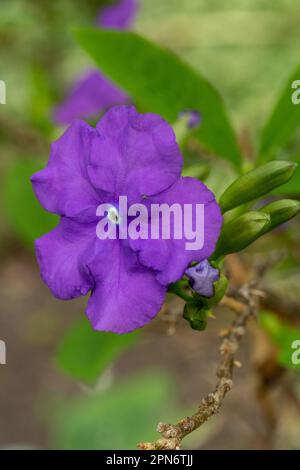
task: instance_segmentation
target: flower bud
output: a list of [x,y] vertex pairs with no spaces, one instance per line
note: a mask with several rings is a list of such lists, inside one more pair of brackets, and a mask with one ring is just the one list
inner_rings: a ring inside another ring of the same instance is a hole
[[199,331],[203,331],[206,328],[207,324],[207,319],[208,311],[199,304],[200,303],[195,300],[194,302],[193,300],[186,303],[184,309],[183,316],[190,324],[191,328]]
[[260,211],[261,212],[269,215],[271,219],[270,225],[264,229],[264,233],[271,231],[273,229],[279,225],[286,222],[295,216],[300,212],[300,202],[296,200],[283,199],[271,203],[261,208]]
[[190,130],[191,129],[198,127],[201,122],[202,118],[199,112],[195,110],[187,110],[180,112],[178,116],[179,119],[185,119],[187,124],[187,126]]
[[219,278],[219,270],[215,268],[205,259],[198,263],[194,266],[189,267],[185,272],[185,274],[188,278],[192,289],[200,295],[209,298],[214,295],[214,284]]
[[233,182],[225,191],[222,195],[219,202],[221,209],[223,213],[245,203],[256,199],[268,193],[277,187],[286,183],[292,176],[296,168],[297,164],[293,162],[281,161],[272,161],[253,170],[245,174]]
[[270,215],[259,211],[249,211],[234,219],[224,224],[217,245],[216,249],[213,255],[213,260],[228,254],[240,251],[248,246],[263,234],[270,223],[271,219]]

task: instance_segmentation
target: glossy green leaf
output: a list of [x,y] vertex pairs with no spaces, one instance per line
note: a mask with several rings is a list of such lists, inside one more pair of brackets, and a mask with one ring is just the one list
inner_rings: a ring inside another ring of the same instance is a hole
[[293,82],[300,79],[300,67],[297,67],[285,84],[272,112],[262,132],[259,155],[261,160],[271,159],[277,150],[285,146],[293,135],[300,125],[300,104],[294,104],[292,100],[293,93],[298,91],[292,87]]
[[63,338],[58,350],[56,359],[60,368],[77,379],[89,383],[94,383],[106,367],[113,361],[128,347],[134,344],[138,336],[138,332],[121,335],[105,332],[94,331],[88,321],[85,317],[73,325]]
[[133,99],[140,104],[143,110],[160,114],[171,123],[176,121],[180,112],[187,109],[192,109],[198,111],[202,119],[200,127],[194,133],[206,148],[220,156],[229,160],[239,168],[241,160],[240,152],[221,97],[215,88],[197,72],[181,60],[173,53],[132,32],[123,32],[86,28],[88,29],[76,29],[75,35],[80,45],[90,54],[102,71],[121,87],[126,90]]
[[34,160],[30,160],[26,158],[13,162],[10,166],[6,174],[3,189],[4,210],[10,224],[18,236],[26,243],[32,246],[35,239],[48,232],[54,228],[58,222],[58,217],[45,211],[41,206],[34,194],[30,180],[31,175],[42,168],[43,164],[38,159]]

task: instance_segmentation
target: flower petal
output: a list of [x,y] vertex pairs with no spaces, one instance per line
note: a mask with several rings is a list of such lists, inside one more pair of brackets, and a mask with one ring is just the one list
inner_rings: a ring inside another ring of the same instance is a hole
[[145,325],[159,312],[164,300],[166,289],[156,280],[154,272],[140,264],[135,253],[122,241],[116,240],[105,240],[106,248],[95,256],[91,253],[91,259],[86,261],[86,266],[95,279],[95,287],[89,300],[87,311],[87,315],[95,330],[111,331],[119,334],[128,332]]
[[157,194],[172,185],[180,175],[182,164],[182,157],[171,126],[159,116],[154,114],[138,114],[133,106],[121,106],[110,109],[99,122],[97,126],[99,136],[93,143],[91,155],[91,165],[89,169],[89,176],[94,186],[99,189],[113,192],[116,198],[122,195],[128,195],[128,203],[139,202],[146,196]]
[[99,203],[99,195],[92,186],[88,178],[86,169],[93,139],[94,139],[97,131],[82,121],[77,121],[72,124],[60,138],[52,144],[50,158],[46,168],[34,174],[31,178],[35,194],[44,208],[49,211],[62,216],[77,217],[83,220],[95,218],[96,207]]
[[81,258],[96,236],[95,228],[95,224],[81,224],[67,218],[63,217],[57,227],[47,234],[36,240],[35,244],[36,254],[40,268],[43,281],[48,285],[54,296],[65,300],[75,298],[86,294],[93,286],[93,280],[88,276],[87,272],[81,269]]
[[109,6],[102,8],[97,19],[97,25],[104,28],[116,29],[120,30],[129,28],[133,22],[137,12],[138,7],[137,0],[118,0],[117,4]]
[[76,119],[80,119],[98,117],[102,111],[107,109],[115,105],[125,104],[129,101],[129,97],[96,69],[90,69],[80,78],[75,82],[68,96],[54,111],[54,120],[59,124],[69,124]]
[[174,282],[182,277],[189,263],[196,261],[200,261],[207,258],[213,253],[220,231],[222,223],[222,218],[220,210],[212,192],[201,182],[195,179],[187,177],[182,177],[168,189],[162,193],[147,200],[147,206],[154,204],[168,204],[169,208],[174,203],[178,204],[183,208],[183,204],[191,204],[193,208],[192,217],[193,226],[195,229],[195,208],[196,204],[204,204],[204,243],[202,249],[192,250],[186,248],[186,243],[191,241],[184,236],[184,229],[182,225],[183,238],[179,239],[174,239],[174,225],[171,218],[170,239],[162,239],[161,232],[158,240],[152,238],[146,239],[129,240],[130,247],[138,253],[139,260],[143,265],[151,268],[157,271],[157,279],[164,285]]

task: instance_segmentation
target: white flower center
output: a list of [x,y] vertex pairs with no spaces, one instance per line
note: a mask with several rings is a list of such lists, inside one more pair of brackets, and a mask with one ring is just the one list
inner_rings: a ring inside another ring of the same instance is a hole
[[111,222],[115,224],[119,224],[120,220],[119,217],[119,213],[117,209],[113,206],[111,206],[108,211],[107,217]]

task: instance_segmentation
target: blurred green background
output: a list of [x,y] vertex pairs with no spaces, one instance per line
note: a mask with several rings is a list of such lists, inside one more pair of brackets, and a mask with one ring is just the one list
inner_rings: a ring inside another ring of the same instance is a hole
[[[83,317],[84,299],[66,303],[54,299],[41,281],[33,252],[33,240],[54,226],[57,218],[43,212],[32,193],[28,177],[47,160],[50,142],[64,130],[52,124],[52,109],[62,99],[73,80],[92,62],[76,43],[71,33],[72,26],[90,26],[104,1],[56,0],[1,0],[0,29],[0,77],[7,85],[7,105],[0,105],[0,188],[1,195],[0,242],[0,336],[7,344],[7,366],[0,366],[0,447],[66,448],[134,448],[139,441],[154,438],[157,421],[178,419],[195,408],[197,401],[215,385],[214,372],[218,358],[218,330],[228,323],[228,312],[209,322],[208,330],[203,334],[189,330],[184,321],[179,321],[175,328],[163,318],[158,318],[140,334],[122,338],[93,333]],[[175,51],[212,83],[222,95],[245,154],[251,159],[263,126],[281,89],[299,63],[300,5],[297,0],[141,0],[134,31]],[[244,367],[237,374],[234,391],[228,398],[220,415],[184,443],[188,448],[299,448],[300,395],[298,379],[293,379],[293,390],[284,371],[278,365],[267,400],[280,400],[281,406],[275,421],[269,417],[260,385],[259,366],[264,342],[258,333],[245,341],[241,354]],[[262,254],[274,247],[292,247],[283,269],[271,274],[269,288],[285,294],[299,310],[299,227],[296,221],[274,237],[261,242],[255,250]],[[228,169],[215,174],[212,166],[211,188],[218,190],[233,177]],[[289,144],[289,152],[299,152],[299,132]],[[169,304],[178,317],[182,304],[170,299]],[[259,361],[251,348],[258,340]],[[253,255],[252,250],[244,256],[246,265]]]

